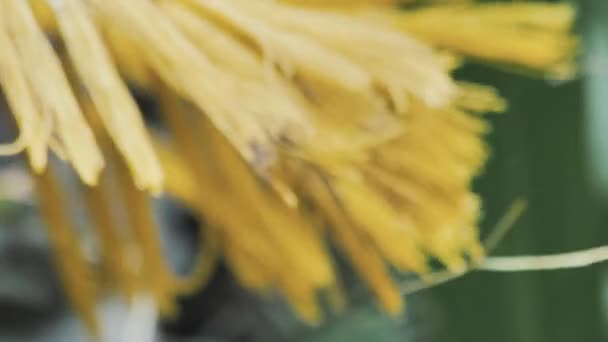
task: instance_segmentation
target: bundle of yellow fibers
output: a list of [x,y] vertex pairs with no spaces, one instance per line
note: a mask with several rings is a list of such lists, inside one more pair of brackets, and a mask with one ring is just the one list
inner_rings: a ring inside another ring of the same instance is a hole
[[[411,10],[398,10],[393,1],[217,0],[4,0],[0,2],[0,85],[21,134],[14,143],[0,146],[2,155],[26,151],[67,293],[92,332],[96,332],[95,303],[102,289],[94,287],[95,271],[84,256],[72,218],[58,199],[63,189],[55,171],[58,161],[47,158],[48,149],[72,166],[79,177],[103,263],[101,271],[127,299],[143,292],[152,294],[162,314],[175,315],[175,296],[203,287],[219,257],[224,258],[243,286],[264,293],[281,292],[303,319],[313,323],[321,319],[318,297],[326,294],[337,306],[342,303],[338,276],[327,246],[333,242],[349,259],[386,312],[399,314],[404,302],[388,269],[426,274],[428,258],[435,257],[456,273],[464,269],[466,258],[477,260],[485,255],[476,235],[481,201],[471,190],[471,181],[485,162],[487,150],[482,137],[489,129],[480,113],[504,111],[505,104],[491,87],[454,81],[451,74],[461,56],[516,66],[552,77],[570,77],[576,40],[569,33],[573,12],[570,6],[526,3],[482,4],[455,1],[425,7],[423,1]],[[171,194],[205,218],[204,251],[190,277],[179,278],[169,268],[156,232],[150,196],[164,192]],[[168,133],[150,132],[132,95],[134,89],[156,99]]]

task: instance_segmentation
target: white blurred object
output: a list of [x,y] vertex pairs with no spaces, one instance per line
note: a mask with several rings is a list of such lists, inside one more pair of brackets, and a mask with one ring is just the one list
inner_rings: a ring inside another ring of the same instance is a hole
[[585,130],[584,135],[587,142],[587,158],[592,186],[599,196],[608,199],[608,68],[608,26],[605,22],[608,18],[608,1],[589,1],[587,11],[588,18],[584,21],[586,25],[585,30],[585,45],[586,49],[583,62],[585,93]]
[[[152,296],[145,294],[139,294],[133,299],[122,333],[121,342],[130,342],[134,341],[143,342],[152,342],[156,341],[156,335],[158,315],[155,301]],[[112,330],[112,327],[105,327],[103,328]]]
[[0,200],[8,200],[23,203],[32,203],[32,183],[29,176],[20,165],[10,165],[12,166],[7,166],[0,169]]

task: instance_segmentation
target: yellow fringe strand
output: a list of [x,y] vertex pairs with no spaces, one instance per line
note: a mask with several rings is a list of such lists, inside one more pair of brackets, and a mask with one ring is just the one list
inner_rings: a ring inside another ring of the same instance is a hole
[[62,188],[55,176],[51,166],[43,172],[38,174],[33,174],[42,215],[46,223],[48,236],[55,252],[55,261],[68,297],[71,303],[84,322],[89,331],[94,335],[99,334],[99,327],[96,315],[96,297],[95,281],[82,250],[73,224],[65,207],[66,198],[62,196]]
[[[451,74],[467,57],[557,78],[573,77],[577,40],[570,32],[575,12],[570,5],[515,2],[491,4],[468,1],[415,1],[415,6],[397,10],[398,1],[382,0],[155,0],[0,0],[0,86],[20,132],[14,142],[0,145],[0,155],[27,153],[61,274],[72,303],[93,334],[98,329],[94,311],[97,294],[87,275],[92,271],[82,253],[52,168],[47,170],[48,149],[72,165],[85,188],[85,202],[98,239],[100,256],[115,287],[129,298],[144,292],[151,294],[165,317],[177,314],[176,297],[202,288],[209,280],[222,257],[243,286],[261,293],[281,293],[303,320],[316,324],[324,318],[318,299],[325,294],[338,310],[346,304],[326,242],[330,239],[346,255],[385,311],[395,315],[403,312],[404,302],[389,270],[413,272],[425,278],[430,257],[441,261],[449,271],[459,273],[485,256],[476,230],[482,202],[471,190],[471,181],[481,170],[489,153],[483,137],[491,129],[481,113],[505,111],[507,104],[492,87],[456,81]],[[200,242],[204,247],[191,274],[181,277],[173,273],[165,257],[151,206],[152,196],[165,192],[191,208],[205,221]],[[156,99],[165,135],[151,133],[136,102],[131,90]]]

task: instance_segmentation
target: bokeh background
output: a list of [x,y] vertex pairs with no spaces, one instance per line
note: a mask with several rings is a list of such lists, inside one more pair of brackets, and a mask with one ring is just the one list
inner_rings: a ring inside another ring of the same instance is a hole
[[[482,229],[487,232],[514,199],[520,196],[528,200],[529,208],[501,243],[494,254],[507,255],[556,253],[602,245],[607,243],[608,204],[608,1],[587,0],[578,2],[580,14],[578,29],[584,36],[581,77],[573,82],[552,85],[540,80],[531,80],[473,65],[462,71],[462,75],[486,83],[494,84],[510,102],[510,108],[506,115],[493,117],[494,130],[489,139],[495,151],[485,173],[476,184],[485,201],[486,215]],[[515,341],[528,342],[608,341],[608,280],[605,263],[581,269],[554,271],[496,274],[488,273],[474,273],[464,278],[431,290],[420,296],[430,296],[441,308],[443,326],[440,341]]]
[[[407,315],[399,319],[388,318],[377,310],[371,298],[347,276],[353,295],[351,308],[344,314],[331,317],[320,327],[306,327],[299,323],[280,300],[259,298],[240,289],[226,269],[220,268],[207,288],[196,295],[182,300],[183,314],[177,322],[161,322],[159,341],[328,341],[497,342],[608,342],[608,269],[605,263],[581,269],[537,272],[504,273],[474,272],[464,277],[409,296]],[[484,174],[477,179],[475,186],[485,201],[482,234],[487,234],[515,200],[523,197],[529,206],[494,253],[498,255],[541,254],[563,252],[608,244],[608,55],[608,0],[586,0],[578,2],[580,17],[577,30],[584,36],[580,77],[570,82],[555,83],[472,62],[456,73],[458,78],[494,85],[511,105],[506,113],[488,117],[494,128],[488,139],[493,152]],[[25,195],[23,201],[0,201],[0,341],[83,341],[85,336],[77,320],[67,308],[50,261],[48,247],[34,208]],[[188,243],[196,233],[194,219],[181,209],[164,202],[159,204],[159,212],[164,213],[165,228],[173,233],[164,235],[175,264],[184,264],[195,251]],[[20,184],[15,160],[2,160],[0,166],[4,186]],[[124,316],[124,308],[109,300],[103,316],[110,324]],[[6,121],[0,120],[0,137],[7,131]]]

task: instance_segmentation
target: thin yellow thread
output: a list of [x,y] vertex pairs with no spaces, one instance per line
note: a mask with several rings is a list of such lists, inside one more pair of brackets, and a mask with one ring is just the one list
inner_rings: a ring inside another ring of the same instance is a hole
[[88,126],[80,109],[62,67],[61,62],[38,25],[27,1],[19,0],[7,0],[2,2],[2,15],[19,54],[23,71],[36,98],[40,102],[40,107],[48,110],[53,116],[57,132],[66,149],[69,159],[83,180],[87,184],[95,184],[100,171],[103,167],[103,159],[94,139],[92,131]]
[[141,114],[126,86],[120,78],[100,36],[97,31],[85,5],[79,0],[63,0],[53,7],[62,37],[67,47],[68,54],[77,76],[86,90],[110,136],[125,159],[132,174],[138,188],[149,190],[156,193],[161,192],[163,179],[161,168],[150,143]]
[[48,236],[52,243],[54,250],[55,260],[68,296],[73,306],[83,320],[89,331],[97,337],[99,333],[99,326],[96,314],[96,293],[95,284],[91,270],[80,247],[80,243],[76,235],[75,228],[64,206],[65,200],[62,196],[62,190],[51,167],[47,167],[47,171],[31,175],[34,178],[41,212],[47,224]]

